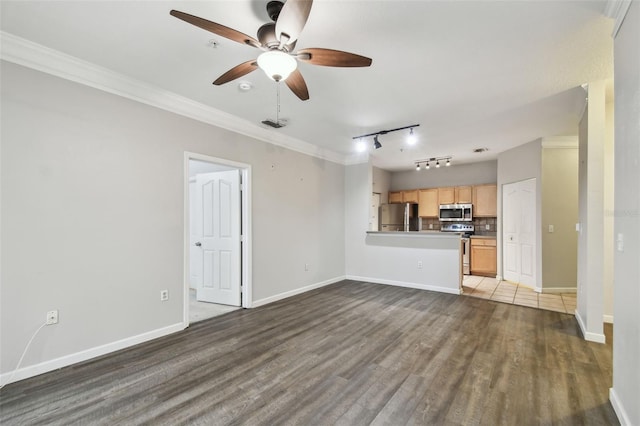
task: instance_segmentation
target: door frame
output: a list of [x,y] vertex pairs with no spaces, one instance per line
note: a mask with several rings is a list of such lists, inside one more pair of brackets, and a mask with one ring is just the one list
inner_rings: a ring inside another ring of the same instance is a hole
[[184,211],[183,248],[183,287],[184,291],[183,298],[183,324],[185,328],[189,326],[190,255],[190,229],[189,172],[189,160],[198,160],[222,165],[238,169],[241,177],[241,283],[241,308],[252,308],[252,260],[251,256],[252,250],[251,217],[251,165],[202,154],[184,151],[184,156],[183,199]]

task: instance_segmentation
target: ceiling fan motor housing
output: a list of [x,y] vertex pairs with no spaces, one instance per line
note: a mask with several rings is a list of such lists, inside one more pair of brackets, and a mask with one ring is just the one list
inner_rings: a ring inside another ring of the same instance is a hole
[[[280,43],[276,37],[275,30],[275,23],[268,23],[263,25],[258,29],[257,34],[257,38],[261,45],[270,49],[276,49],[279,47]],[[285,52],[291,52],[295,49],[296,41],[282,47]]]

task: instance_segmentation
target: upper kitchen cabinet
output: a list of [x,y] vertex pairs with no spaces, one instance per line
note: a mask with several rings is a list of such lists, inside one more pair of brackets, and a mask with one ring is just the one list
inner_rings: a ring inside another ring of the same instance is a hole
[[455,204],[455,188],[453,187],[440,187],[442,188],[438,188],[438,204],[442,205],[445,204]]
[[433,188],[431,189],[422,189],[418,191],[418,215],[421,217],[430,217],[437,218],[439,215],[438,188]]
[[418,190],[407,190],[403,191],[389,191],[389,204],[400,203],[418,203]]
[[402,191],[397,191],[391,192],[390,190],[388,198],[388,202],[391,204],[396,203],[402,203],[403,201],[403,196]]
[[472,186],[460,186],[455,188],[455,202],[459,204],[472,204]]
[[402,191],[403,199],[402,198],[403,203],[419,203],[418,190],[404,190],[406,191]]
[[460,186],[458,187],[444,187],[438,188],[438,204],[472,204],[472,186]]
[[473,217],[497,217],[497,185],[493,184],[486,185],[473,186]]

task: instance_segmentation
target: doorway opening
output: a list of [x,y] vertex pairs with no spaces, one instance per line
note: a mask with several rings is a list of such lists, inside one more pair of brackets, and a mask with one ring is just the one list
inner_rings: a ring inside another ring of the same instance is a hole
[[233,310],[251,307],[251,236],[250,197],[251,169],[249,165],[219,158],[194,153],[186,152],[184,158],[184,297],[183,320],[185,327],[194,322],[220,315]]

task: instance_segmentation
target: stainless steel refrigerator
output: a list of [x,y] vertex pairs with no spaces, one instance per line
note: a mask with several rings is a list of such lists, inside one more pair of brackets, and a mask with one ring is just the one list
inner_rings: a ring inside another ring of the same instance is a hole
[[418,231],[418,204],[405,203],[403,204],[385,204],[381,205],[379,215],[380,225],[379,227],[380,231]]

